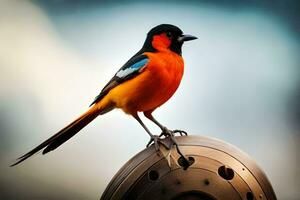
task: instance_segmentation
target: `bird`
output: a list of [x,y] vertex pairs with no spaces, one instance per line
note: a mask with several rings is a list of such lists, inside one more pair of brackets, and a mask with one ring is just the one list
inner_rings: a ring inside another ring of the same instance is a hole
[[[153,143],[156,150],[158,150],[161,136],[169,137],[173,142],[170,144],[175,144],[180,153],[182,154],[178,148],[177,142],[173,136],[177,131],[181,134],[186,134],[186,131],[176,130],[172,131],[160,123],[153,117],[152,113],[171,98],[179,86],[183,76],[184,70],[184,61],[182,55],[182,47],[184,42],[197,39],[197,37],[183,33],[181,29],[174,25],[168,24],[161,24],[151,29],[147,34],[146,39],[141,49],[122,66],[108,82],[90,105],[89,109],[75,120],[59,131],[51,137],[27,153],[17,159],[17,160],[12,166],[19,164],[33,155],[41,151],[45,154],[55,149],[67,141],[98,116],[103,115],[115,109],[119,109],[134,117],[150,136],[150,140],[147,146]],[[162,130],[162,134],[158,136],[151,133],[137,114],[141,112],[147,118],[156,124]]]

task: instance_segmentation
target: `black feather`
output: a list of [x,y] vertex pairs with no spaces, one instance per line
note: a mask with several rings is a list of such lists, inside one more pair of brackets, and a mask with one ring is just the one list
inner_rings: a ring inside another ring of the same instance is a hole
[[27,159],[36,153],[37,153],[43,149],[44,149],[43,154],[47,153],[52,150],[53,150],[65,142],[77,133],[85,126],[95,118],[98,116],[98,112],[95,112],[95,109],[91,108],[92,110],[87,111],[87,112],[74,121],[54,135],[24,155],[18,158],[16,163],[15,161],[15,163],[11,165],[11,167],[16,165]]

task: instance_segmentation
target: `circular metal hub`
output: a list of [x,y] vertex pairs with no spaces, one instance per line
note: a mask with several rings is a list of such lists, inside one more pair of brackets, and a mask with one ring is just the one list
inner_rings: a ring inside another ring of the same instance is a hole
[[206,137],[194,136],[182,136],[176,138],[183,153],[188,157],[192,164],[185,170],[181,163],[181,158],[174,147],[170,151],[160,144],[160,151],[156,152],[153,145],[140,152],[126,163],[113,178],[102,195],[101,200],[112,199],[128,199],[132,200],[139,199],[146,200],[150,199],[175,200],[229,200],[277,200],[271,185],[266,176],[263,172],[251,158],[233,146],[220,140]]

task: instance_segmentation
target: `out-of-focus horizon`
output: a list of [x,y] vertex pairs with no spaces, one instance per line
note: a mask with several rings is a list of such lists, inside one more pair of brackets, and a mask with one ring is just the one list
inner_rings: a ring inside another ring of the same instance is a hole
[[[159,120],[170,128],[184,129],[190,133],[219,138],[236,146],[251,156],[265,172],[270,180],[279,199],[286,200],[296,200],[300,195],[299,147],[300,143],[300,120],[299,15],[299,5],[293,1],[234,1],[177,1],[173,3],[166,1],[123,1],[119,3],[107,1],[28,1],[9,0],[0,2],[0,58],[1,82],[0,159],[0,199],[98,199],[111,178],[128,159],[144,148],[149,138],[137,122],[119,111],[114,111],[98,118],[60,148],[44,156],[37,155],[20,165],[13,168],[8,168],[14,159],[42,142],[86,110],[93,99],[115,72],[135,53],[141,48],[147,33],[152,27],[162,23],[170,23],[178,26],[186,33],[196,35],[199,39],[185,44],[183,48],[183,56],[185,60],[185,73],[181,86],[173,98],[154,113]],[[145,121],[152,131],[158,134],[159,130],[149,122]]]

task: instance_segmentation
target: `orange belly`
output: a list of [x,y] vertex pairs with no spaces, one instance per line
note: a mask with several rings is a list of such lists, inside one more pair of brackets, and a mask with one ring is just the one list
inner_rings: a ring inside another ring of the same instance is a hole
[[176,91],[181,81],[183,73],[184,66],[182,57],[170,51],[165,52],[151,53],[146,53],[150,60],[143,72],[134,78],[123,83],[114,88],[109,92],[108,96],[110,100],[117,108],[121,108],[125,113],[132,114],[141,111],[146,111],[153,110],[165,103]]

